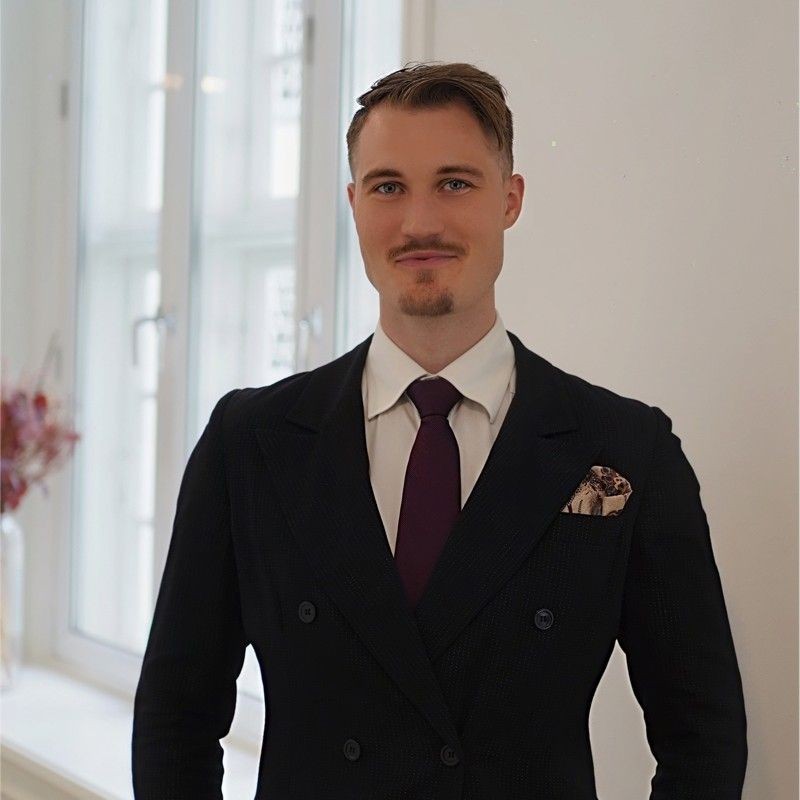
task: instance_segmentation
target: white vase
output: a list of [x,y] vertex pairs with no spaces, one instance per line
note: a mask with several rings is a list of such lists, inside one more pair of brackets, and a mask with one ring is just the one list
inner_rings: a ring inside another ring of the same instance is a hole
[[0,587],[2,594],[0,598],[0,690],[9,690],[15,682],[21,665],[23,634],[24,571],[24,542],[22,529],[12,512],[0,513]]

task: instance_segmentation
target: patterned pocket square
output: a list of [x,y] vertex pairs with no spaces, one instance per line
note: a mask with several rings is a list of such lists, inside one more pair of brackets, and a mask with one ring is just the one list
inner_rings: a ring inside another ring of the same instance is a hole
[[607,466],[595,465],[581,482],[566,505],[561,509],[561,513],[573,513],[604,516],[615,516],[620,514],[633,490],[628,480],[612,468]]

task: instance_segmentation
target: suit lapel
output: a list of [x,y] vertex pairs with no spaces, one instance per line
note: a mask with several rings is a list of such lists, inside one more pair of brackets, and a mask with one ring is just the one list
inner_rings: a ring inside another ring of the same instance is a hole
[[318,581],[385,670],[447,743],[457,743],[457,733],[405,596],[371,488],[361,392],[361,377],[371,336],[351,352],[313,372],[300,398],[281,424],[256,431],[288,522]]
[[431,661],[436,661],[475,615],[519,568],[591,467],[603,444],[580,429],[569,398],[554,367],[526,348],[514,334],[508,333],[515,350],[517,377],[515,393],[483,469],[459,515],[415,611],[417,623]]
[[580,431],[570,400],[554,367],[527,348],[509,331],[515,351],[517,378],[515,395],[482,472],[458,518],[416,610],[409,609],[370,483],[360,380],[372,335],[344,356],[311,372],[305,388],[286,416],[255,432],[293,535],[304,552],[317,579],[383,667],[447,743],[458,738],[432,664],[524,560],[594,462],[602,444]]

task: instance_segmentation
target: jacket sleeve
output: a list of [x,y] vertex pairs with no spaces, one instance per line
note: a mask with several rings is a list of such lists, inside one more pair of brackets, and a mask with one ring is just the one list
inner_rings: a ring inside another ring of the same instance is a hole
[[651,468],[635,522],[626,578],[618,640],[626,656],[631,686],[644,715],[647,739],[657,765],[651,784],[650,800],[740,800],[747,762],[746,719],[741,679],[719,576],[696,476],[681,447],[681,440],[672,430],[672,420],[659,408],[653,407],[657,427]]
[[135,696],[132,733],[132,772],[134,795],[137,800],[222,800],[223,750],[219,740],[229,733],[236,705],[236,680],[242,668],[247,642],[241,619],[238,584],[232,545],[222,430],[223,412],[235,388],[218,401],[202,434],[191,453],[180,486],[171,539]]

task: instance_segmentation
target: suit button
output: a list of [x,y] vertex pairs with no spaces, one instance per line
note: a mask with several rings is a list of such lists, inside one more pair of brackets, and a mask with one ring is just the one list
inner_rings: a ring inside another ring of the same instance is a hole
[[360,756],[360,745],[355,739],[348,739],[344,744],[344,754],[347,759],[353,761],[357,760]]
[[548,629],[553,623],[554,618],[552,613],[548,608],[543,608],[536,611],[535,618],[535,625],[540,629]]
[[443,763],[448,766],[454,766],[459,763],[459,759],[454,749],[449,744],[442,747],[440,753],[440,757]]
[[314,604],[309,601],[302,601],[298,608],[298,613],[301,620],[305,623],[309,623],[313,621],[316,615],[316,610]]

